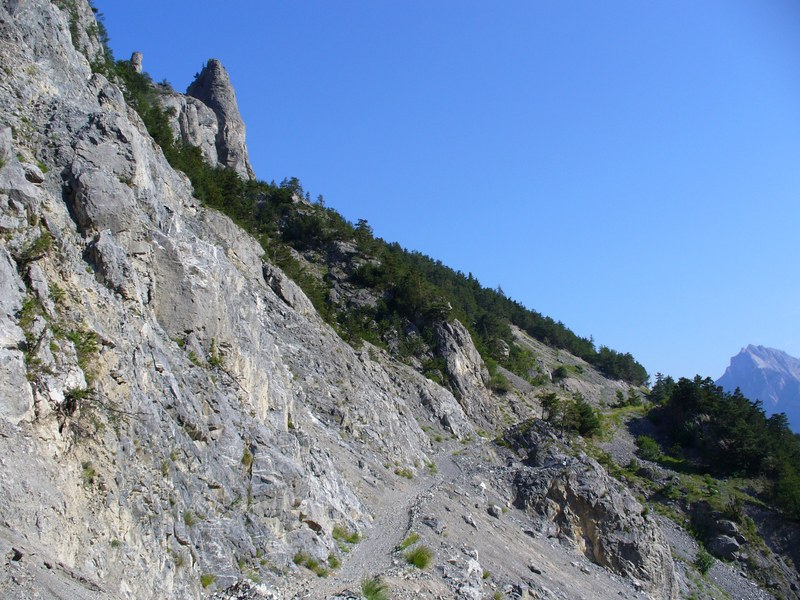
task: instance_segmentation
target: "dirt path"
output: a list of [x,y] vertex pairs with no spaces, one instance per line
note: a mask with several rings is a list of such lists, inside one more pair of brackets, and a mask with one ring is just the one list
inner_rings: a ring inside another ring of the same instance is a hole
[[450,449],[442,449],[433,459],[437,466],[436,474],[425,474],[414,479],[406,485],[389,490],[376,501],[374,508],[374,519],[372,527],[364,533],[364,538],[347,553],[341,556],[342,566],[326,578],[318,578],[309,582],[308,588],[294,597],[298,600],[302,598],[312,598],[316,600],[347,590],[358,593],[363,579],[377,576],[391,566],[393,552],[406,536],[410,528],[413,508],[420,503],[422,498],[444,482],[451,481],[461,473],[450,454]]

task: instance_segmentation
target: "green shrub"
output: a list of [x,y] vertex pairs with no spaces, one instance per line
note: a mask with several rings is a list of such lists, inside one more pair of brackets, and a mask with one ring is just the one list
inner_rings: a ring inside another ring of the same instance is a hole
[[499,393],[504,394],[510,391],[512,387],[508,379],[500,372],[496,371],[490,378],[488,386],[494,391]]
[[695,559],[694,564],[699,571],[704,575],[705,575],[714,564],[715,560],[705,549],[701,547],[698,551],[697,555]]
[[577,430],[579,434],[586,437],[590,437],[598,433],[601,428],[600,418],[594,408],[579,394],[575,394],[575,396],[567,408],[566,423],[569,428]]
[[214,583],[215,579],[215,575],[206,573],[201,575],[200,580],[201,584],[203,588],[207,588]]
[[564,365],[559,365],[552,373],[552,378],[554,382],[557,382],[567,378],[569,376],[569,372],[568,368]]
[[421,569],[427,568],[431,563],[433,559],[433,553],[431,549],[424,545],[420,545],[408,550],[405,555],[407,563]]
[[641,435],[636,438],[636,443],[640,457],[646,460],[653,461],[659,460],[662,456],[659,444],[650,436]]
[[361,585],[362,594],[366,600],[389,600],[389,588],[378,576],[362,580]]

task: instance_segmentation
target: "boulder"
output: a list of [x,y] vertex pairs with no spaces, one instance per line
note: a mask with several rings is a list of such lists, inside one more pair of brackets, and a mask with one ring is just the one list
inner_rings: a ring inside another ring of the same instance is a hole
[[718,535],[711,539],[707,545],[709,552],[719,558],[727,560],[732,560],[736,558],[737,554],[741,547],[738,541],[733,537],[726,535]]

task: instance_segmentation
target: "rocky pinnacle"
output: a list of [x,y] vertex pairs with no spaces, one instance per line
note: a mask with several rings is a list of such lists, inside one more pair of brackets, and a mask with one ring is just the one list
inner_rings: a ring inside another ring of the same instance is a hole
[[213,110],[218,120],[218,129],[216,139],[216,148],[220,163],[234,170],[243,177],[253,179],[254,175],[249,159],[245,139],[245,126],[239,111],[234,91],[228,73],[218,59],[210,59],[207,64],[187,90],[187,95],[196,98]]

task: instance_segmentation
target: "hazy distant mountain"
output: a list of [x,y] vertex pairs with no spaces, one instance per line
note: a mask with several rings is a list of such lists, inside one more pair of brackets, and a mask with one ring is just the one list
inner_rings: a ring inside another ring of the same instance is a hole
[[792,429],[800,433],[800,359],[791,356],[780,350],[758,346],[750,345],[741,350],[739,354],[731,358],[730,365],[716,383],[729,392],[738,387],[745,396],[753,400],[758,399],[762,401],[765,410],[768,415],[780,412],[786,413]]

